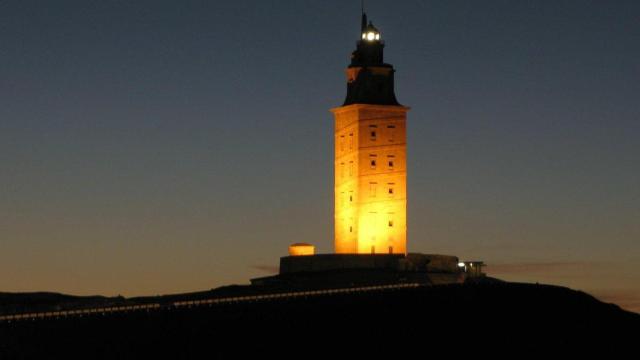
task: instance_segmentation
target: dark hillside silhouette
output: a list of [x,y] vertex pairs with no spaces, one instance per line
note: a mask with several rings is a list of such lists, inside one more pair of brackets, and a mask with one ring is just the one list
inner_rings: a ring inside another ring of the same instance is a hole
[[[616,348],[632,344],[630,340],[640,327],[640,315],[624,311],[615,305],[603,303],[584,293],[556,286],[499,282],[484,282],[358,294],[351,294],[161,311],[89,316],[81,318],[7,323],[0,324],[0,358],[34,358],[79,355],[90,359],[143,358],[158,356],[165,358],[200,358],[199,354],[227,356],[250,352],[273,353],[289,357],[301,350],[314,349],[314,353],[329,353],[343,349],[377,354],[381,351],[391,351],[395,354],[414,352],[413,347],[437,346],[445,350],[455,345],[457,351],[489,352],[507,346],[535,350],[558,348],[583,350],[593,348]],[[372,309],[380,309],[380,305],[387,311],[375,314]],[[487,344],[505,344],[496,348]]]

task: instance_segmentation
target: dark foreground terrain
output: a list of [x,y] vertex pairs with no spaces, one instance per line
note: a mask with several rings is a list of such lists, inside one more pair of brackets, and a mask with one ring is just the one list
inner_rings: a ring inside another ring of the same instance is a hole
[[553,286],[496,282],[481,283],[386,291],[373,293],[349,294],[204,307],[87,316],[79,318],[0,323],[0,359],[43,358],[131,359],[136,358],[234,358],[244,354],[275,355],[287,358],[326,355],[370,354],[377,358],[385,354],[424,354],[435,349],[446,352],[453,356],[460,354],[489,354],[516,350],[542,354],[559,347],[578,354],[594,349],[605,350],[611,355],[618,354],[623,348],[635,346],[640,328],[640,315],[626,312],[614,305],[603,303],[584,293]]

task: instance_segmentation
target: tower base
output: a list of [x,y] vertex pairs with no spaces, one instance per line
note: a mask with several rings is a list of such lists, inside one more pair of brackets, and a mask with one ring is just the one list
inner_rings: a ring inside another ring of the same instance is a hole
[[358,286],[385,285],[407,283],[416,283],[426,285],[435,285],[463,283],[469,275],[458,266],[459,260],[456,256],[411,253],[405,256],[401,254],[323,254],[304,256],[289,256],[280,258],[280,271],[278,275],[251,279],[251,284],[257,286],[270,286],[305,289],[316,289],[339,288]]

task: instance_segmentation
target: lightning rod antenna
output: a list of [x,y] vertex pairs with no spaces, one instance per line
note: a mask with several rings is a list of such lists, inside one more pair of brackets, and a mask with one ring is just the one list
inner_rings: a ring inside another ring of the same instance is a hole
[[367,17],[365,11],[365,0],[361,0],[361,19],[362,17],[361,24],[361,31],[364,32],[364,31],[367,26]]

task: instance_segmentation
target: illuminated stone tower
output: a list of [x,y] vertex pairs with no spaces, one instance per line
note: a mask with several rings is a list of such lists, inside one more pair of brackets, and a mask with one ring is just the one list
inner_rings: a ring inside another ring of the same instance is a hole
[[406,210],[407,200],[406,175],[406,115],[409,108],[401,105],[397,102],[394,91],[394,70],[392,65],[383,62],[384,43],[378,31],[363,13],[360,39],[351,57],[351,63],[347,69],[347,95],[343,105],[331,110],[335,117],[335,252],[358,254],[407,254],[406,240],[407,222]]

